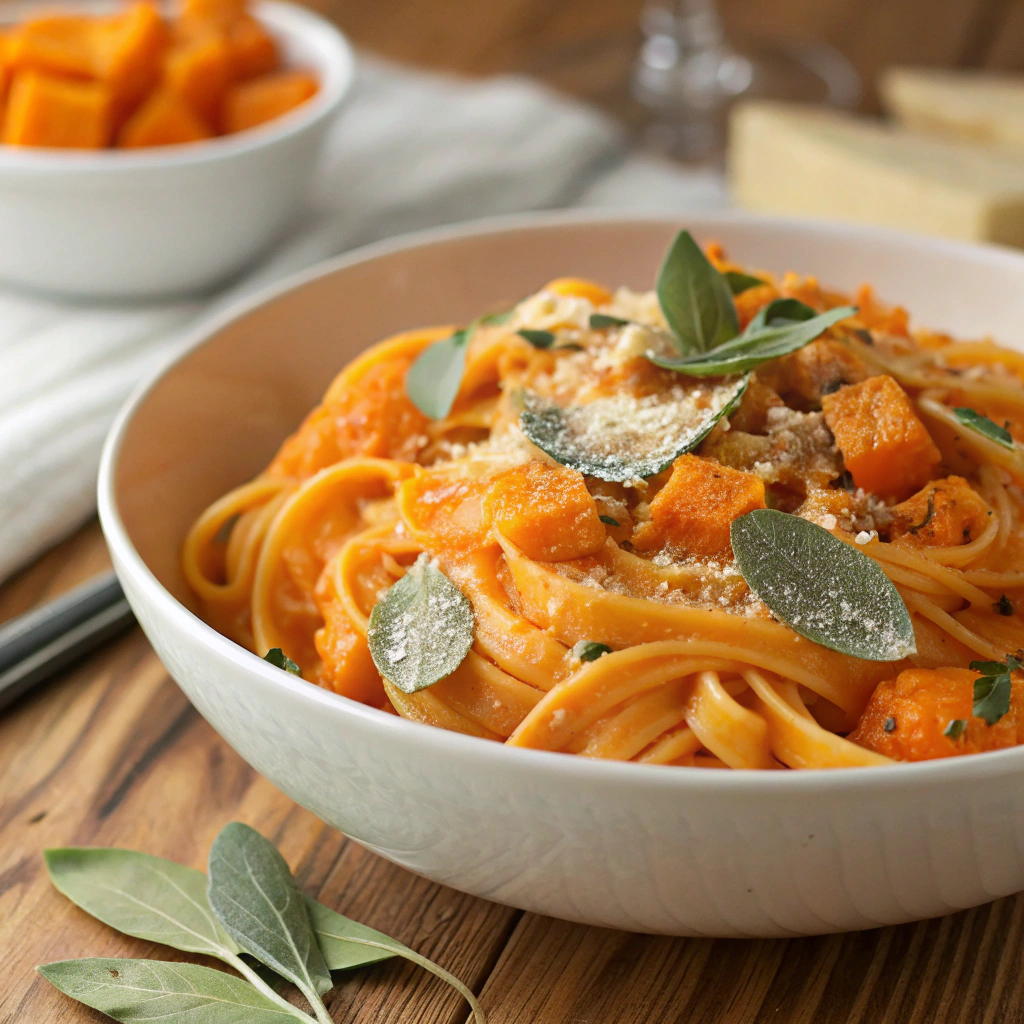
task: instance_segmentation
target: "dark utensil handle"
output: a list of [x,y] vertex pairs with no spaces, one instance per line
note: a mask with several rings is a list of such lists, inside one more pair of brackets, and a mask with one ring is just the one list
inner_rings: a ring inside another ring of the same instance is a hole
[[132,622],[132,614],[115,574],[108,573],[75,589],[60,597],[11,621],[0,628],[0,709],[4,708],[31,688],[109,639]]

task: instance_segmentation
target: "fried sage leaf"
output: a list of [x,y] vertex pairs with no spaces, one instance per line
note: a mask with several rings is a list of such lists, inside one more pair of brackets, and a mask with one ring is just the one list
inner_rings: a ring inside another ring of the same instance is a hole
[[450,337],[434,343],[424,349],[410,367],[406,376],[405,386],[408,397],[420,412],[432,419],[442,419],[448,415],[457,396],[465,371],[466,350],[475,325],[454,332]]
[[697,446],[721,418],[735,409],[747,387],[748,377],[704,385],[679,386],[666,393],[638,399],[623,392],[582,405],[562,408],[531,392],[523,391],[520,429],[532,443],[560,463],[587,475],[614,482],[631,482],[653,476],[671,465],[676,458]]
[[284,859],[274,846],[257,831],[240,822],[231,822],[218,834],[210,850],[208,865],[208,901],[220,924],[241,948],[297,986],[320,1016],[319,995],[329,990],[333,984],[313,930],[306,904]]
[[958,421],[963,425],[981,434],[991,440],[1009,449],[1013,449],[1014,445],[1013,438],[1009,430],[971,408],[965,407],[955,407],[953,411]]
[[751,320],[744,333],[749,334],[770,327],[783,326],[813,319],[817,314],[813,308],[794,298],[780,298],[772,301],[760,309]]
[[755,595],[787,626],[813,642],[851,656],[874,661],[897,661],[917,651],[911,618],[897,590],[873,560],[806,519],[774,510],[759,509],[739,517],[731,525],[731,541],[738,568]]
[[[801,322],[778,318],[773,326],[765,326],[753,331],[749,329],[738,337],[707,352],[680,358],[649,355],[649,359],[657,365],[690,376],[718,376],[748,372],[764,362],[795,352],[820,336],[825,330],[856,312],[855,307],[840,307]],[[785,302],[796,300],[778,300]]]
[[678,233],[667,251],[657,277],[656,292],[662,312],[677,341],[680,352],[684,355],[706,352],[730,340],[739,333],[738,319],[729,284],[711,264],[689,232],[684,230]]
[[379,672],[398,689],[411,694],[430,686],[455,671],[466,657],[473,642],[474,617],[470,602],[439,568],[430,563],[425,554],[421,555],[405,575],[394,584],[374,607],[369,620],[368,641],[371,656]]
[[298,1009],[276,1004],[247,982],[224,972],[195,964],[136,959],[89,958],[54,962],[36,968],[45,979],[67,995],[122,1022],[159,1022],[163,1024],[285,1024],[297,1017],[311,1020]]
[[763,280],[754,276],[745,273],[734,271],[727,271],[723,275],[730,289],[732,295],[736,296],[752,288],[762,286],[768,283]]

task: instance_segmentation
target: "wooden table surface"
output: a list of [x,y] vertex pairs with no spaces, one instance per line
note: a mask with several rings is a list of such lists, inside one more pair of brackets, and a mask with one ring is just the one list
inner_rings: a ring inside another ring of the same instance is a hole
[[[504,908],[433,885],[360,849],[295,805],[249,768],[191,708],[136,628],[0,717],[0,1024],[106,1020],[64,997],[33,974],[36,963],[85,955],[174,957],[168,950],[120,936],[70,905],[47,881],[40,851],[52,845],[121,845],[201,866],[214,835],[231,819],[247,821],[279,844],[305,890],[352,917],[383,930],[440,962],[479,992],[492,1024],[954,1024],[1024,1022],[1024,897],[1010,898],[960,915],[912,926],[817,939],[752,942],[653,938],[575,926]],[[318,0],[362,44],[399,59],[472,73],[520,68],[565,42],[633,30],[641,0]],[[724,0],[728,22],[782,36],[797,34],[833,41],[869,76],[891,60],[1018,69],[1024,60],[1024,4],[1015,0]],[[329,998],[337,1022],[454,1024],[466,1020],[466,1007],[445,986],[416,968],[393,963],[347,975]],[[97,527],[92,524],[0,590],[0,622],[86,578],[109,564]]]

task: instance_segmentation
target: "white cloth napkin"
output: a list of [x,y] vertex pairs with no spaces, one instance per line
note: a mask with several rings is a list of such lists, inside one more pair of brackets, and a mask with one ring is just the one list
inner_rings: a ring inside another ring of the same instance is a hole
[[93,514],[96,470],[103,438],[118,408],[135,384],[175,353],[184,329],[244,292],[354,246],[410,230],[490,215],[568,205],[696,212],[724,205],[722,182],[714,174],[688,172],[667,163],[629,155],[616,128],[596,112],[519,78],[498,78],[479,83],[420,73],[369,60],[361,69],[354,97],[332,131],[305,222],[261,265],[217,297],[139,307],[82,305],[0,290],[0,581],[30,561]]

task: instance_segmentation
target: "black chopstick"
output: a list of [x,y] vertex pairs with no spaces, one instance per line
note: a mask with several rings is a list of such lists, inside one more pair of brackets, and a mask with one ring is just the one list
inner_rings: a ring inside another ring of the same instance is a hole
[[88,653],[127,627],[134,619],[114,572],[102,575],[40,607],[18,617],[0,627],[0,711],[29,690]]

